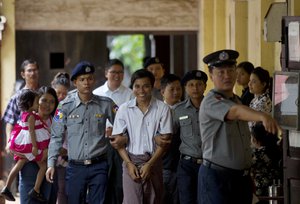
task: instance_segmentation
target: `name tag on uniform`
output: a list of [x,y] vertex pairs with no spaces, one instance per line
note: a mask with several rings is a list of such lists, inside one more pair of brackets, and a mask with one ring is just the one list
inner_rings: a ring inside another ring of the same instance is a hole
[[188,119],[188,116],[182,116],[178,119],[181,120]]
[[69,118],[72,119],[79,118],[81,116],[77,115],[70,115]]
[[95,117],[98,118],[104,117],[103,116],[103,114],[95,114]]

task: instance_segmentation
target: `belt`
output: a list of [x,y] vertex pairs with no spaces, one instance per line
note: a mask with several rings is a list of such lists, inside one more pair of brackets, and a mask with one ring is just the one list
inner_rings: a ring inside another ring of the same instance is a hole
[[188,155],[182,154],[181,154],[180,158],[184,160],[192,161],[192,162],[197,164],[201,164],[203,160],[200,158],[196,158]]
[[71,160],[73,159],[69,160],[70,165],[71,164],[78,165],[83,165],[85,166],[94,164],[102,162],[102,161],[107,159],[107,158],[106,154],[90,159],[84,160]]
[[207,167],[215,170],[222,171],[226,173],[233,174],[231,175],[245,176],[250,175],[250,169],[237,170],[235,169],[225,167],[212,162],[207,160],[203,160],[203,165]]

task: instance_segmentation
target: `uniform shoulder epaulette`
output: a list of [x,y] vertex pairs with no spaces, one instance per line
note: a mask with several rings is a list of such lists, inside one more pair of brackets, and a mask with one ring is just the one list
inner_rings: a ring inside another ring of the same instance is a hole
[[68,94],[64,100],[60,102],[62,103],[60,104],[64,104],[72,102],[75,100],[75,94],[74,93],[72,94]]
[[94,95],[94,97],[95,97],[99,100],[107,101],[112,102],[114,101],[110,98],[105,96]]
[[186,103],[186,100],[185,100],[183,101],[182,101],[178,103],[175,105],[174,104],[173,110],[174,110],[179,107],[180,107]]

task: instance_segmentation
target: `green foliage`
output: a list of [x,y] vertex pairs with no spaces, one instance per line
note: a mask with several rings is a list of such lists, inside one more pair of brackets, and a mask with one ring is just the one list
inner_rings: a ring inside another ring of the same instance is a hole
[[131,73],[138,69],[142,68],[143,64],[143,58],[145,54],[144,37],[144,35],[119,35],[117,36],[113,36],[113,38],[110,47],[110,58],[117,58],[121,60],[124,64],[130,71]]

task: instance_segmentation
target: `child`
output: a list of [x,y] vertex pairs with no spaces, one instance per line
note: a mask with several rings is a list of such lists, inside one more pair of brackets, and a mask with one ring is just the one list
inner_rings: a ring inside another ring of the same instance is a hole
[[25,164],[26,162],[31,161],[36,161],[39,167],[39,171],[37,177],[34,188],[28,193],[29,196],[41,202],[45,202],[46,200],[40,192],[40,188],[46,171],[46,164],[45,160],[47,156],[47,150],[50,138],[50,134],[47,126],[40,118],[36,113],[38,109],[39,105],[39,96],[36,92],[26,89],[20,94],[18,106],[22,112],[20,120],[15,126],[11,134],[10,143],[10,149],[15,155],[15,160],[17,160],[15,165],[9,174],[6,186],[2,189],[1,194],[6,199],[10,201],[16,201],[10,190],[11,185],[13,180]]
[[282,160],[282,153],[278,144],[279,139],[274,135],[266,131],[262,123],[258,123],[252,128],[251,135],[252,135],[251,140],[253,148],[252,162],[251,175],[253,178],[255,186],[255,194],[258,196],[268,196],[268,186],[272,185],[274,180],[277,182],[282,176],[281,162]]
[[161,203],[162,187],[162,163],[161,159],[166,147],[155,146],[154,139],[157,133],[165,137],[169,137],[172,133],[172,122],[171,113],[169,107],[161,101],[152,96],[152,91],[155,79],[152,73],[144,69],[140,69],[133,73],[131,80],[131,85],[135,98],[121,105],[116,115],[113,130],[113,136],[122,135],[128,135],[128,144],[127,149],[123,148],[118,149],[118,151],[123,160],[123,182],[124,204],[155,203]]

